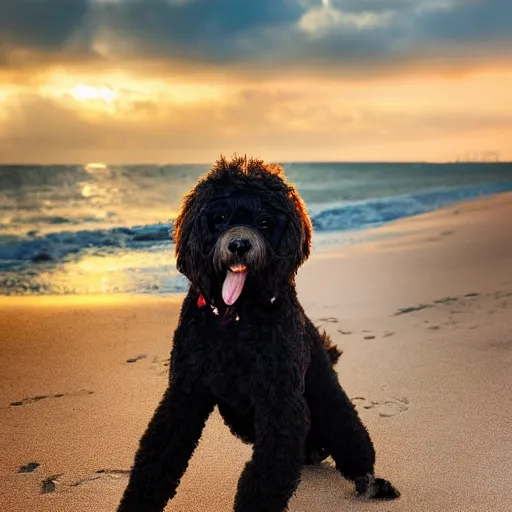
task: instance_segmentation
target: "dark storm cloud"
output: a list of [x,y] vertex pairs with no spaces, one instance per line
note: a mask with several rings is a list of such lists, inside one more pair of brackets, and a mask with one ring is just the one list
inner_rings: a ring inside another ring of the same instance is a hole
[[447,41],[445,42],[487,41],[507,39],[510,44],[512,40],[512,2],[508,0],[469,0],[458,2],[455,8],[447,11],[440,10],[425,13],[419,26],[420,32],[425,39]]
[[211,43],[213,38],[229,41],[230,37],[271,25],[276,25],[297,20],[303,10],[297,0],[186,0],[180,2],[169,0],[122,0],[118,2],[99,4],[99,13],[108,26],[122,30],[129,29],[129,33],[142,35],[146,38],[165,43],[170,42],[180,45]]
[[82,27],[83,21],[89,5],[88,0],[0,0],[0,49],[4,46],[27,48],[37,48],[43,50],[58,50]]
[[303,9],[297,0],[185,0],[181,1],[163,0],[125,0],[117,3],[106,4],[96,10],[96,18],[107,33],[125,37],[136,45],[131,47],[147,55],[177,58],[190,58],[208,62],[235,62],[258,54],[261,47],[268,47],[263,34],[269,29],[287,26],[294,23],[300,16]]
[[18,48],[57,54],[68,47],[70,40],[81,42],[70,51],[81,51],[82,57],[95,55],[97,50],[106,59],[120,60],[143,59],[160,62],[165,66],[166,61],[218,65],[238,65],[246,67],[264,64],[279,70],[288,66],[324,66],[335,64],[339,69],[357,67],[361,68],[406,63],[425,57],[442,59],[463,56],[471,60],[477,47],[480,61],[487,51],[508,54],[512,45],[512,2],[508,0],[333,0],[326,2],[314,0],[0,0],[0,67],[12,51]]
[[[132,52],[134,48],[146,57],[160,57],[196,59],[205,63],[247,64],[265,62],[283,65],[300,62],[306,57],[312,59],[319,58],[352,56],[356,59],[365,55],[380,56],[393,38],[387,29],[384,33],[377,27],[373,30],[358,31],[356,27],[340,27],[318,37],[310,38],[299,26],[300,21],[309,9],[320,8],[322,3],[297,0],[190,0],[177,3],[167,0],[126,0],[107,4],[97,12],[98,20],[107,33],[131,41],[129,47]],[[382,2],[372,1],[370,6],[382,12]],[[389,5],[404,5],[400,0],[390,0]],[[354,1],[350,12],[359,12]]]

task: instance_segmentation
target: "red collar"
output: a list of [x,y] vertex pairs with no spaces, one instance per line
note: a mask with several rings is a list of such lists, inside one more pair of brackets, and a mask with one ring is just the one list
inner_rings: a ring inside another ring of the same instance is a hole
[[[200,293],[198,298],[197,303],[198,308],[201,308],[207,305],[207,303],[203,295]],[[217,308],[216,308],[213,306],[211,306],[214,312],[214,313],[218,314]],[[273,304],[276,298],[277,297],[272,297],[270,300],[271,304]]]
[[[198,308],[202,308],[208,305],[203,295],[201,294],[200,293],[197,302],[197,304]],[[229,316],[224,316],[226,317],[221,318],[221,322],[224,323],[229,322],[233,317]],[[217,308],[212,305],[210,305],[212,311],[215,315],[219,316],[219,312]],[[234,319],[239,322],[239,317],[237,313],[234,317]]]

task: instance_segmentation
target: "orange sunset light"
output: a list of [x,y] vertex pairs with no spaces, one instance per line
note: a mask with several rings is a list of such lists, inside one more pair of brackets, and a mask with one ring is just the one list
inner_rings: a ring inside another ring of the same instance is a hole
[[107,103],[111,103],[118,98],[118,94],[111,89],[110,87],[106,86],[95,87],[82,83],[78,83],[73,90],[69,93],[79,101],[85,102],[88,101],[101,101]]
[[[215,9],[202,0],[164,2],[79,0],[62,9],[62,20],[51,23],[41,17],[30,35],[12,30],[31,14],[30,7],[9,10],[0,23],[4,45],[0,51],[0,162],[40,161],[171,162],[209,162],[221,152],[247,151],[267,159],[288,160],[452,160],[460,153],[494,151],[503,160],[512,159],[512,28],[507,25],[511,8],[504,0],[490,3],[423,0],[416,2],[343,2],[336,0],[282,0],[243,3],[233,10],[229,0],[217,0]],[[39,8],[46,4],[51,15],[52,1],[40,0]],[[46,119],[44,130],[37,122]],[[72,10],[80,2],[82,11]]]

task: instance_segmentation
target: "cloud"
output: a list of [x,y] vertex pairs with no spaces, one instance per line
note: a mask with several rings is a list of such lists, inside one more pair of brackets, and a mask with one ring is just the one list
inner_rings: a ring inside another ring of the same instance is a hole
[[300,16],[302,9],[297,0],[262,0],[254,1],[224,0],[191,0],[177,3],[166,0],[126,0],[118,2],[96,5],[95,19],[101,45],[115,53],[115,46],[119,44],[124,57],[134,53],[150,58],[189,59],[215,64],[234,62],[256,55],[261,51],[257,47],[264,42],[260,40],[266,31],[292,23]]
[[446,0],[332,0],[328,1],[280,0],[261,0],[257,2],[240,2],[236,0],[197,0],[175,5],[165,0],[127,0],[109,4],[99,17],[105,39],[122,40],[130,51],[139,52],[149,59],[157,55],[161,58],[193,59],[203,63],[248,65],[255,64],[269,64],[278,67],[335,63],[342,67],[366,66],[383,60],[408,62],[417,55],[423,57],[426,52],[440,58],[460,50],[460,45],[467,45],[469,51],[476,45],[512,39],[512,4],[507,0],[482,1]]
[[330,31],[337,30],[348,30],[352,29],[361,30],[366,30],[381,26],[389,25],[393,21],[394,14],[391,10],[383,13],[373,11],[349,12],[336,9],[327,4],[320,7],[309,10],[302,16],[298,23],[299,28],[311,35],[321,37]]
[[40,61],[45,65],[75,58],[81,66],[88,61],[107,66],[161,65],[162,69],[198,66],[253,72],[322,69],[329,73],[381,72],[431,61],[452,63],[460,61],[466,64],[496,58],[509,58],[512,52],[512,3],[508,0],[260,0],[18,0],[3,0],[0,4],[0,66],[21,66]]
[[[352,158],[369,160],[387,158],[399,159],[408,148],[437,141],[432,153],[421,152],[407,158],[439,158],[439,152],[448,157],[468,150],[467,140],[478,134],[477,149],[507,149],[510,145],[497,139],[512,136],[512,111],[509,107],[511,94],[505,84],[502,90],[492,93],[503,108],[492,108],[493,101],[489,99],[471,109],[467,109],[473,98],[493,77],[473,82],[469,97],[443,97],[440,83],[422,86],[418,83],[417,97],[409,98],[409,103],[393,101],[402,95],[394,83],[381,84],[382,97],[370,101],[368,91],[361,92],[359,85],[348,86],[338,93],[327,84],[292,84],[271,90],[258,85],[233,89],[222,97],[189,103],[134,98],[118,112],[81,110],[67,101],[26,94],[10,97],[0,109],[0,155],[3,162],[16,161],[85,163],[91,161],[124,162],[128,161],[165,162],[173,161],[210,162],[221,152],[229,154],[248,150],[265,158],[286,160],[334,158],[339,159]],[[433,90],[433,95],[420,106],[423,90]],[[368,149],[375,146],[381,147],[378,154]],[[451,142],[458,138],[462,141],[458,147]]]
[[420,12],[419,41],[436,41],[440,44],[449,43],[506,41],[512,42],[512,3],[506,0],[458,0],[450,3],[451,8],[441,8]]
[[81,28],[89,6],[88,0],[1,0],[0,5],[0,44],[11,47],[30,48],[37,48],[43,50],[59,50],[67,43],[74,33]]
[[100,140],[101,135],[93,130],[74,110],[60,104],[56,101],[49,100],[32,93],[23,93],[19,95],[9,97],[0,111],[0,154],[6,155],[18,153],[22,154],[41,153],[46,154],[46,147],[49,154],[55,153],[56,148],[63,147],[71,151],[97,144]]

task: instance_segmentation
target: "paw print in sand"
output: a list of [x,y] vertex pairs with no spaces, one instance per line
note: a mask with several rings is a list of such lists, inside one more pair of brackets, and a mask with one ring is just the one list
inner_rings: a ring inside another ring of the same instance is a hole
[[352,403],[358,408],[369,410],[375,410],[380,417],[388,418],[397,416],[405,411],[409,408],[409,400],[406,398],[393,398],[389,400],[379,401],[371,401],[363,397],[358,396],[351,399]]

